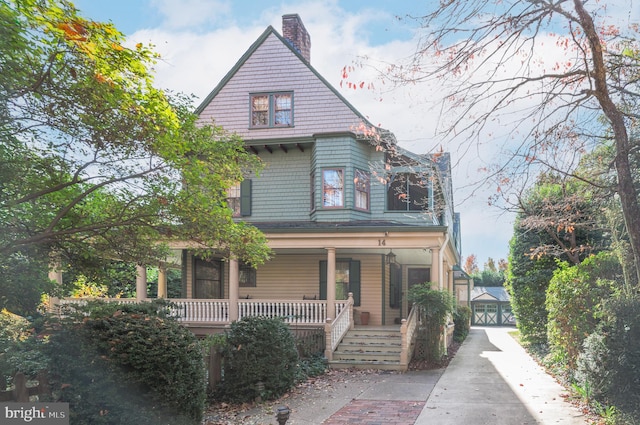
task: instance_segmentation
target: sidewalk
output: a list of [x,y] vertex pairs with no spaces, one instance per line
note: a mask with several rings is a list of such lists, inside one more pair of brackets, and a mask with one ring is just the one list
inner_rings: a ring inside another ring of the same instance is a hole
[[442,425],[457,424],[490,424],[494,425],[507,424],[548,424],[581,425],[588,423],[584,415],[561,396],[566,391],[534,361],[518,343],[507,333],[514,328],[473,328],[433,390],[415,424],[419,425],[434,424]]
[[[540,424],[583,425],[588,423],[587,418],[561,396],[567,392],[539,367],[519,344],[507,333],[515,328],[474,327],[446,369],[400,373],[377,371],[337,371],[328,379],[319,380],[316,384],[297,389],[278,401],[254,407],[228,423],[248,425],[276,425],[275,412],[278,406],[287,405],[292,412],[286,425],[337,425],[348,424],[371,425],[387,424],[408,425],[455,425],[510,424],[527,425]],[[213,421],[206,424],[226,424],[227,422]]]

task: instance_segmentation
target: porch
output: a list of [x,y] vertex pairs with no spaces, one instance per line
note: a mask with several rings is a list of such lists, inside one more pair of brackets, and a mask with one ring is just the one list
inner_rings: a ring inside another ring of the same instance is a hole
[[[417,327],[423,318],[417,309],[412,309],[409,317],[396,326],[355,326],[354,320],[353,298],[351,292],[347,300],[335,302],[335,310],[329,308],[326,300],[275,300],[243,299],[237,301],[237,310],[232,307],[229,299],[166,299],[173,304],[170,312],[178,321],[198,335],[204,335],[223,332],[232,323],[231,312],[235,310],[239,313],[236,320],[251,316],[276,317],[281,318],[293,329],[322,329],[325,336],[325,344],[324,355],[332,368],[343,368],[348,367],[399,370],[403,371],[407,369],[412,356]],[[135,303],[140,301],[133,298],[63,298],[53,300],[50,311],[55,314],[64,315],[66,309],[79,305],[85,305],[90,301],[97,301],[123,303]],[[360,345],[357,349],[361,355],[354,356],[353,344]],[[335,311],[335,319],[328,316],[327,311]],[[376,356],[366,355],[368,349],[376,352]]]

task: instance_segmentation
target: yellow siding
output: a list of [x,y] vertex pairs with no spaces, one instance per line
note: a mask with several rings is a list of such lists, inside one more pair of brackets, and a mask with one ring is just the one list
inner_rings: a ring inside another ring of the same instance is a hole
[[[257,269],[257,286],[252,288],[239,287],[239,297],[244,298],[248,296],[254,299],[267,299],[302,300],[304,296],[311,297],[315,296],[319,297],[319,262],[327,257],[315,255],[298,254],[300,255],[278,255],[272,260]],[[356,318],[359,322],[359,313],[367,310],[370,314],[369,325],[382,325],[382,290],[381,259],[379,254],[348,256],[353,260],[361,260],[361,306],[356,308]],[[399,309],[389,309],[388,304],[389,284],[388,269],[386,267],[385,292],[386,324],[394,324],[394,317],[399,317]],[[187,297],[192,297],[193,293],[192,282],[192,261],[189,253],[187,264]],[[224,272],[225,298],[229,293],[229,265],[225,263]]]
[[[381,305],[382,301],[382,283],[380,255],[363,255],[352,257],[352,260],[361,260],[361,306],[355,308],[359,312],[366,311],[370,312],[370,318],[369,325],[382,325]],[[359,319],[358,314],[355,319]]]
[[[315,255],[277,255],[273,260],[257,268],[257,283],[255,288],[239,288],[239,298],[249,296],[256,299],[301,299],[305,296],[319,296],[319,257]],[[228,288],[228,271],[225,275],[226,280],[225,284]]]

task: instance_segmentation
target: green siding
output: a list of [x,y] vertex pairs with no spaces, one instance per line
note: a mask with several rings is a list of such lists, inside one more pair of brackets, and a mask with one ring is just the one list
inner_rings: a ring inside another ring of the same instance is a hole
[[309,220],[310,208],[310,151],[302,152],[296,149],[289,149],[286,153],[274,146],[272,154],[262,150],[260,156],[265,166],[260,175],[252,180],[252,212],[251,217],[246,217],[251,221],[292,221]]
[[[243,215],[247,221],[273,222],[290,221],[342,222],[358,220],[385,220],[414,225],[418,224],[429,226],[429,222],[421,212],[394,211],[386,211],[386,185],[371,175],[370,188],[370,211],[355,210],[355,187],[353,182],[356,169],[370,171],[370,163],[380,163],[385,155],[366,142],[360,142],[346,134],[329,137],[322,137],[317,139],[312,147],[305,148],[304,152],[291,147],[285,152],[276,146],[272,146],[272,154],[262,148],[259,155],[265,166],[259,176],[251,178],[250,199],[242,198]],[[339,168],[344,170],[345,185],[344,208],[322,209],[322,171],[329,168]],[[315,210],[311,211],[311,172],[314,177],[314,191]],[[250,211],[250,215],[246,215],[245,211]],[[243,189],[243,196],[248,192]]]

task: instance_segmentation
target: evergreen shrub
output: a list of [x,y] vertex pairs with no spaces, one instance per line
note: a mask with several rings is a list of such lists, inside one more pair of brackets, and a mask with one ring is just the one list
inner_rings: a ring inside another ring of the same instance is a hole
[[51,360],[49,368],[50,374],[54,379],[54,389],[59,396],[59,401],[70,402],[70,422],[77,424],[194,424],[201,422],[206,398],[205,383],[206,379],[202,348],[195,336],[186,328],[166,315],[166,311],[154,303],[145,303],[138,305],[99,304],[80,321],[76,320],[63,322],[61,330],[53,332],[46,347]]
[[578,385],[584,388],[589,388],[597,401],[606,406],[614,405],[619,414],[630,423],[640,423],[640,297],[637,293],[632,295],[613,297],[605,306],[605,312],[608,319],[600,324],[597,331],[586,339],[583,352],[578,356],[576,378]]
[[570,369],[575,368],[575,363],[580,352],[586,336],[593,333],[603,314],[602,307],[603,300],[609,299],[616,291],[616,279],[622,279],[622,270],[616,258],[612,253],[601,252],[587,258],[577,265],[570,265],[566,262],[559,262],[559,267],[555,270],[547,291],[546,300],[546,306],[548,313],[548,340],[555,357],[564,359]]
[[465,340],[470,330],[470,322],[472,311],[468,306],[458,306],[453,315],[454,322],[455,326],[454,333],[453,337],[455,342],[461,342]]
[[223,399],[234,402],[243,402],[252,401],[259,397],[264,400],[274,399],[288,391],[294,384],[298,375],[298,363],[299,359],[294,337],[287,325],[280,318],[254,317],[246,317],[231,324],[226,340],[227,344],[224,351],[224,375],[220,394]]

